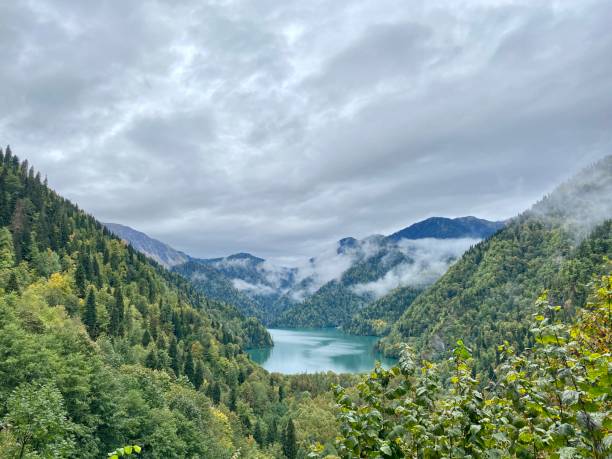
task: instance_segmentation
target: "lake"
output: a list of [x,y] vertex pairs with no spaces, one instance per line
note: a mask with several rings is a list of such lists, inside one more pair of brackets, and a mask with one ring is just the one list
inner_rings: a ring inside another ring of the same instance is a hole
[[274,348],[254,349],[247,351],[254,361],[270,372],[277,372],[285,374],[308,373],[332,371],[338,373],[354,373],[367,372],[373,368],[377,359],[386,368],[396,363],[395,359],[384,358],[382,354],[375,349],[375,344],[379,338],[350,335],[332,327],[323,329],[267,329],[274,340]]

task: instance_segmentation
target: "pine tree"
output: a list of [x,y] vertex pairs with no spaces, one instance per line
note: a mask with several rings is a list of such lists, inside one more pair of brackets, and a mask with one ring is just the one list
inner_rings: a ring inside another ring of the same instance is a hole
[[15,257],[14,253],[13,240],[10,231],[6,227],[0,228],[0,269],[7,269],[13,267],[15,263]]
[[212,387],[211,393],[211,397],[212,401],[216,404],[219,404],[221,400],[221,390],[220,386],[218,382],[215,382]]
[[194,378],[193,382],[196,389],[200,389],[203,383],[204,379],[204,370],[202,362],[198,360],[195,371]]
[[285,455],[288,459],[295,459],[297,455],[297,444],[295,431],[295,427],[292,419],[289,419],[284,433],[283,440],[283,451]]
[[230,390],[229,400],[228,404],[228,408],[232,411],[236,411],[237,403],[237,391],[235,387],[231,387]]
[[166,348],[166,343],[163,335],[160,333],[157,338],[156,343],[157,348],[161,350]]
[[189,350],[185,361],[184,369],[184,373],[193,384],[194,378],[194,373],[195,371],[193,357],[191,350]]
[[147,355],[145,359],[145,366],[152,369],[156,369],[158,366],[158,361],[156,351],[155,349],[151,349]]
[[141,341],[143,346],[146,347],[148,346],[151,341],[151,336],[147,328],[144,332],[143,334],[142,341]]
[[268,429],[268,431],[266,437],[266,444],[270,444],[274,443],[277,439],[277,425],[276,418],[273,418],[273,419]]
[[91,338],[94,339],[98,336],[99,331],[97,318],[96,303],[95,294],[93,288],[91,288],[87,296],[84,314],[83,317],[83,321]]
[[86,281],[85,277],[85,273],[83,267],[81,263],[78,263],[78,265],[75,272],[75,276],[74,277],[76,286],[80,296],[83,297],[85,296]]
[[284,389],[282,385],[280,385],[278,390],[278,394],[279,402],[282,402],[284,398]]
[[115,291],[115,303],[111,309],[111,314],[109,326],[109,334],[116,336],[122,336],[124,332],[124,313],[125,307],[122,293],[120,288],[118,286]]
[[264,436],[262,431],[261,426],[259,421],[257,421],[254,428],[253,433],[253,437],[257,443],[261,446],[264,442]]
[[19,283],[17,277],[15,273],[15,271],[12,271],[9,277],[9,279],[5,290],[8,293],[14,292],[19,293],[20,291]]
[[93,274],[95,282],[96,285],[98,289],[102,288],[103,284],[103,282],[101,274],[101,270],[97,256],[94,256],[93,261]]
[[171,334],[170,345],[169,343],[168,353],[171,361],[170,366],[174,372],[177,377],[180,375],[180,367],[178,357],[178,350],[177,343],[175,337]]

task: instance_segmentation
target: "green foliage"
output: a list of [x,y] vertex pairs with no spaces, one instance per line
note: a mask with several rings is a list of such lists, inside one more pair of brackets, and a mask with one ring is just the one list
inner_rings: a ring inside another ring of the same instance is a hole
[[13,267],[15,263],[15,258],[14,253],[12,236],[8,228],[4,227],[0,229],[0,270],[5,270]]
[[271,322],[275,325],[280,325],[290,327],[311,327],[315,328],[330,327],[341,325],[349,321],[350,317],[367,303],[363,296],[356,294],[349,288],[337,281],[333,281],[326,284],[302,303],[288,309]]
[[388,334],[392,326],[423,290],[412,287],[400,287],[386,295],[364,307],[347,322],[342,329],[352,334],[382,336]]
[[[381,240],[381,245],[377,253],[356,263],[343,273],[340,279],[331,281],[323,285],[313,294],[309,296],[301,303],[291,305],[279,315],[271,319],[271,324],[294,327],[332,327],[341,326],[351,332],[358,334],[370,334],[369,325],[361,323],[369,319],[361,319],[360,314],[373,300],[371,295],[364,293],[356,293],[352,287],[358,284],[376,281],[397,265],[411,262],[410,258],[397,249],[394,242],[389,241],[384,244]],[[376,319],[391,318],[386,316],[380,318],[377,312],[365,312],[365,316],[376,315]]]
[[[450,374],[446,385],[442,383],[438,366],[426,361],[419,361],[409,346],[403,349],[399,365],[388,370],[378,367],[351,391],[338,386],[335,390],[341,434],[337,442],[338,454],[343,458],[375,457],[379,458],[508,457],[587,457],[604,458],[612,455],[612,377],[609,370],[612,365],[612,355],[609,347],[612,340],[612,277],[604,276],[595,287],[592,301],[579,313],[575,325],[567,325],[560,320],[562,307],[550,305],[546,295],[539,298],[531,332],[536,346],[517,355],[508,342],[498,347],[502,362],[496,370],[496,383],[491,382],[481,390],[482,382],[473,376],[473,354],[460,339],[457,343],[449,360]],[[322,446],[314,445],[311,457],[322,457]]]
[[99,332],[99,326],[97,316],[97,310],[95,293],[92,287],[87,296],[83,317],[83,321],[91,338],[94,339],[98,336]]
[[563,306],[563,314],[566,319],[573,317],[575,309],[583,305],[585,300],[585,287],[593,274],[604,274],[610,270],[605,257],[612,258],[612,221],[604,222],[579,244],[556,222],[545,221],[540,215],[526,214],[516,219],[490,239],[473,247],[435,284],[416,298],[392,328],[392,333],[381,342],[386,353],[397,354],[400,342],[407,342],[426,358],[437,360],[446,357],[453,341],[461,336],[472,345],[477,373],[491,375],[498,360],[497,343],[507,341],[513,343],[520,352],[533,344],[533,338],[529,333],[529,318],[539,293],[549,288],[551,298]]
[[121,457],[129,456],[133,454],[140,454],[142,448],[138,445],[129,445],[117,449],[107,454],[110,459],[117,459]]
[[[247,346],[271,344],[265,328],[255,319],[245,319],[235,307],[207,299],[182,277],[167,271],[111,235],[102,225],[48,188],[36,174],[23,174],[19,161],[11,154],[9,162],[0,154],[0,354],[0,457],[55,457],[86,458],[101,457],[118,445],[140,445],[148,458],[210,457],[224,459],[239,451],[246,457],[279,457],[281,445],[277,437],[264,448],[249,438],[255,433],[240,422],[239,415],[253,426],[259,421],[262,436],[273,422],[284,425],[292,412],[295,393],[289,391],[280,402],[271,376],[252,363],[244,351]],[[289,378],[274,376],[274,381],[290,387]],[[210,397],[197,388],[216,387]],[[328,399],[323,408],[331,411]]]
[[20,458],[29,457],[31,452],[36,451],[46,457],[69,457],[71,452],[75,445],[72,434],[74,427],[67,417],[62,395],[58,389],[51,384],[41,386],[28,383],[23,383],[11,393],[7,401],[7,413],[2,421],[1,427],[10,433],[15,440],[15,448],[7,448],[4,453],[8,457]]
[[297,442],[296,437],[295,426],[292,419],[289,419],[283,435],[283,452],[288,459],[295,459],[297,454]]

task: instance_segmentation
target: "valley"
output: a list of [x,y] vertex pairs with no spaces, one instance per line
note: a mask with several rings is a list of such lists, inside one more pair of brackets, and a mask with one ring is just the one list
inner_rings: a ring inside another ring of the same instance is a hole
[[[472,218],[426,220],[393,235],[341,240],[300,267],[278,267],[247,253],[212,259],[195,259],[126,226],[103,225],[49,188],[36,171],[6,148],[0,159],[1,222],[0,241],[0,408],[0,446],[14,457],[22,449],[62,457],[95,457],[122,444],[135,444],[149,457],[234,457],[238,450],[248,458],[353,457],[351,451],[388,451],[385,456],[398,458],[431,441],[450,451],[448,437],[439,435],[432,423],[447,422],[459,431],[452,441],[466,451],[483,451],[491,444],[522,457],[532,444],[525,435],[525,416],[539,424],[556,443],[604,458],[609,418],[609,310],[612,299],[612,156],[608,156],[567,181],[528,210],[501,225]],[[557,414],[549,413],[552,396],[561,401],[564,421],[574,429],[570,437],[558,432]],[[539,415],[527,414],[516,395],[533,394]],[[475,422],[486,423],[477,440],[464,434]],[[444,421],[450,399],[462,417]],[[42,423],[41,434],[20,435],[33,422]],[[402,431],[411,424],[422,437],[416,443]],[[581,416],[593,422],[591,429],[582,429]],[[333,267],[324,277],[319,269],[329,262]],[[411,406],[420,418],[409,416],[403,406]],[[371,440],[355,442],[354,436],[372,435]],[[508,440],[499,438],[500,429],[508,432]],[[589,401],[582,408],[572,399]],[[387,427],[371,427],[382,419]],[[567,355],[581,364],[567,363]]]
[[369,335],[379,335],[390,326],[390,310],[379,314],[376,304],[385,303],[389,293],[399,288],[408,288],[419,291],[436,281],[465,251],[485,238],[489,237],[505,225],[501,222],[491,222],[473,217],[455,218],[433,217],[412,225],[388,236],[376,235],[359,240],[349,237],[329,244],[324,252],[307,259],[297,266],[291,267],[278,266],[248,253],[240,253],[221,258],[205,259],[191,257],[128,227],[107,223],[108,228],[142,253],[188,279],[206,296],[236,306],[244,315],[255,317],[267,326],[280,327],[341,327],[350,333]]
[[0,356],[0,459],[612,459],[612,0],[428,0],[266,1],[220,0],[70,1],[0,1]]

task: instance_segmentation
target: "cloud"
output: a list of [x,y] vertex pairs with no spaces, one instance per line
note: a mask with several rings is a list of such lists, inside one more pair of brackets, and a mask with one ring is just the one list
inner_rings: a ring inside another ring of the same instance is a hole
[[272,287],[262,284],[253,284],[245,281],[241,279],[236,278],[231,280],[234,287],[238,290],[243,291],[247,291],[251,294],[258,295],[273,295],[277,293],[276,289]]
[[[185,2],[111,0],[85,6],[68,0],[0,3],[0,53],[6,62],[0,75],[0,140],[49,176],[50,185],[102,220],[131,225],[193,256],[210,257],[245,251],[286,264],[323,250],[327,241],[392,232],[431,215],[506,218],[522,211],[573,173],[612,150],[609,121],[612,117],[612,36],[608,31],[612,18],[612,5],[604,0],[574,2],[509,0],[458,2],[447,0],[405,2],[398,0],[332,2],[264,1]],[[332,279],[343,265],[319,276]]]
[[479,242],[479,240],[470,238],[452,239],[439,239],[427,238],[418,240],[401,240],[398,245],[399,250],[411,259],[411,263],[402,263],[392,268],[381,278],[376,281],[354,285],[350,288],[357,294],[371,294],[376,298],[380,298],[396,288],[405,286],[420,287],[431,284],[446,272],[451,264],[456,260],[469,248]]

